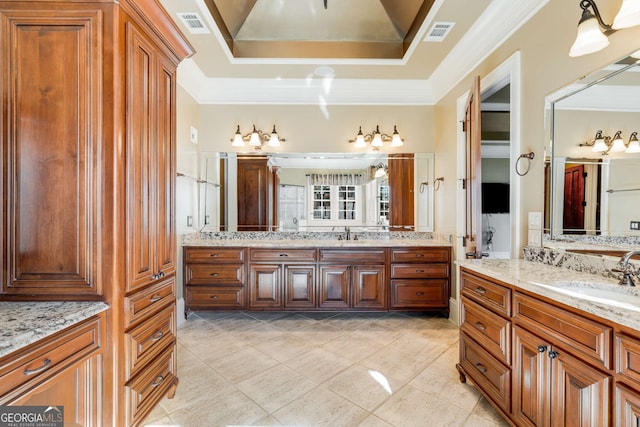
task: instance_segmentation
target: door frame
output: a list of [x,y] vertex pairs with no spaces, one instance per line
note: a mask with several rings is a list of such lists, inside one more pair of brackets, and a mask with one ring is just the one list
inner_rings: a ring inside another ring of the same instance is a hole
[[[521,202],[521,183],[515,171],[515,164],[521,149],[521,53],[517,51],[487,75],[481,79],[481,93],[491,90],[496,86],[504,86],[506,82],[510,84],[510,173],[510,227],[512,232],[510,238],[510,258],[520,258],[520,248],[522,241],[521,227],[522,223]],[[454,246],[456,260],[465,260],[465,252],[463,241],[466,219],[465,205],[466,197],[465,191],[462,187],[462,183],[465,178],[466,161],[466,139],[461,124],[465,119],[466,105],[470,90],[466,90],[457,100],[457,119],[456,123],[457,135],[457,164],[456,197],[457,207],[456,236]],[[456,299],[450,302],[450,311],[452,320],[458,321],[459,317],[458,303],[459,297],[459,286],[456,286],[456,292],[451,296]],[[456,274],[456,283],[459,284],[459,274]],[[470,77],[476,73],[470,73]]]

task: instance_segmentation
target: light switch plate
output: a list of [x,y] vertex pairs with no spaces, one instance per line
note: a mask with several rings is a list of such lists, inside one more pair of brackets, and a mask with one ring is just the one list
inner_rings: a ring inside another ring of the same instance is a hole
[[198,142],[198,129],[192,126],[190,128],[190,141],[195,144],[199,143]]
[[528,228],[532,230],[541,230],[542,216],[541,212],[529,212],[528,215]]
[[541,230],[530,230],[532,229],[528,230],[528,246],[538,247],[542,246],[542,243]]

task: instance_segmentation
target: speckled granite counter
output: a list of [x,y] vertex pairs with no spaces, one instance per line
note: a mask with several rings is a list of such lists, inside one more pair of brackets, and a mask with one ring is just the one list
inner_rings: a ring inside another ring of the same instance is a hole
[[304,240],[292,240],[282,239],[274,240],[230,239],[225,239],[215,240],[207,239],[195,240],[195,239],[184,243],[183,246],[214,246],[219,247],[230,246],[235,247],[239,246],[246,247],[325,247],[340,248],[393,247],[428,246],[451,246],[450,242],[442,240],[426,239],[390,239],[384,240],[380,239],[370,240],[369,239],[349,240],[310,239]]
[[108,309],[108,305],[101,302],[76,302],[66,301],[64,302],[0,302],[0,357],[27,346],[39,340],[80,322],[92,316]]
[[[620,286],[616,280],[598,275],[573,271],[558,267],[548,266],[534,261],[517,260],[469,260],[459,261],[458,264],[468,269],[491,277],[521,289],[526,290],[553,300],[634,329],[640,330],[640,288]],[[606,288],[610,285],[616,292],[629,295],[625,301],[615,301],[589,295],[568,295],[560,286],[569,282],[576,287]]]

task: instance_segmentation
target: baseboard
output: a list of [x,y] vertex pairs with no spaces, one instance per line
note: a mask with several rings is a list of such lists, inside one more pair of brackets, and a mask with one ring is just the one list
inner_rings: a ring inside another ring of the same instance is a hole
[[184,324],[186,320],[185,317],[185,307],[184,298],[178,298],[176,301],[177,326],[179,328]]

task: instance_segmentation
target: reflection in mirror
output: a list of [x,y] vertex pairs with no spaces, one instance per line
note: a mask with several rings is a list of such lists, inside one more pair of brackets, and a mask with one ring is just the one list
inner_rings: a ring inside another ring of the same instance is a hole
[[376,152],[363,154],[335,154],[289,153],[246,155],[234,153],[202,153],[201,181],[207,181],[200,188],[200,228],[204,231],[343,231],[345,227],[360,231],[433,231],[433,153],[402,154],[395,157]]
[[[551,158],[546,168],[545,227],[551,238],[563,235],[638,236],[639,232],[633,229],[633,223],[640,220],[637,208],[640,204],[640,176],[637,172],[640,165],[640,156],[634,149],[633,133],[640,131],[640,69],[637,59],[629,56],[582,80],[577,84],[549,96],[549,120],[551,140]],[[614,145],[615,136],[621,136],[620,140]]]

